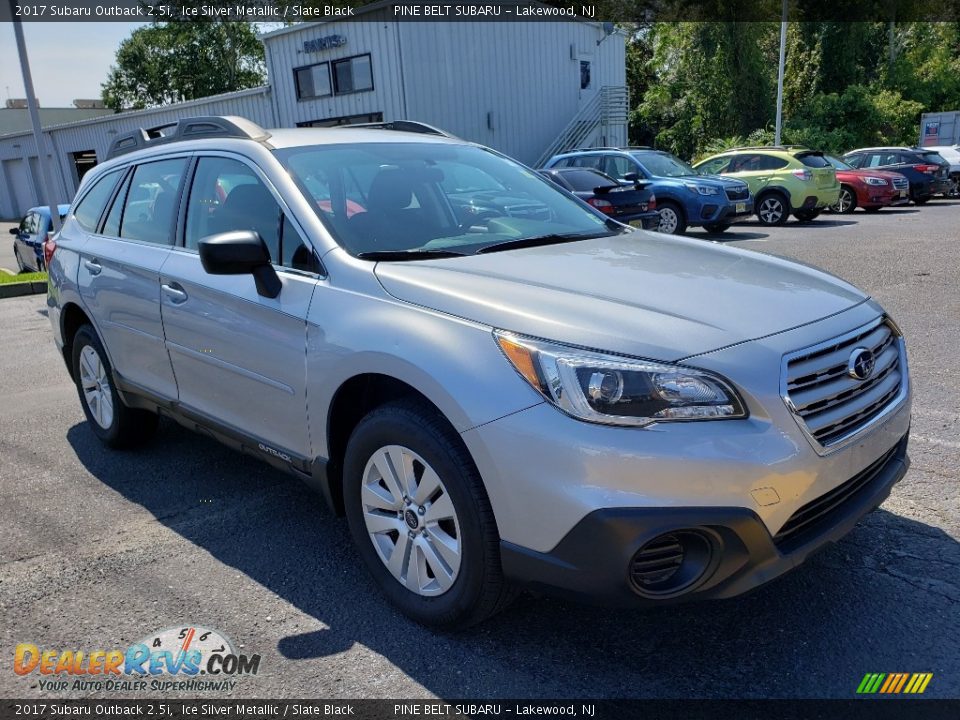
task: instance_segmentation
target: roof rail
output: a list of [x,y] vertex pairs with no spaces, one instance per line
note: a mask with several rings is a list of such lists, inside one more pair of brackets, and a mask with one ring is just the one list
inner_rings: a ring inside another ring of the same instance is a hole
[[113,140],[106,155],[106,159],[111,159],[133,151],[164,144],[187,140],[221,137],[244,138],[262,142],[269,138],[270,134],[258,125],[245,118],[234,116],[200,116],[181,119],[175,122],[149,128],[142,128],[122,134]]
[[396,121],[361,123],[340,125],[335,127],[341,128],[356,129],[356,128],[379,129],[435,135],[456,139],[456,136],[433,126],[418,121],[406,120],[394,120]]
[[812,150],[808,146],[802,145],[763,145],[761,146],[742,146],[729,148],[723,152],[739,151],[746,150]]

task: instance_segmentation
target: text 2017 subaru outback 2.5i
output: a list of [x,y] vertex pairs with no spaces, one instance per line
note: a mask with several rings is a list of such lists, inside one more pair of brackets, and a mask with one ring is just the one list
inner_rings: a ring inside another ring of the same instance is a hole
[[[161,413],[294,473],[319,488],[334,509],[345,513],[360,555],[384,593],[406,613],[424,623],[454,627],[478,621],[502,606],[516,586],[558,590],[581,598],[621,604],[734,596],[788,571],[881,503],[906,470],[911,395],[903,337],[879,305],[857,289],[823,272],[766,255],[626,228],[556,188],[536,173],[490,150],[440,134],[364,128],[265,131],[239,118],[185,119],[165,134],[120,136],[108,160],[87,174],[58,238],[50,268],[50,319],[92,430],[109,446],[131,445],[148,437]],[[504,207],[475,214],[471,187],[503,187]]]

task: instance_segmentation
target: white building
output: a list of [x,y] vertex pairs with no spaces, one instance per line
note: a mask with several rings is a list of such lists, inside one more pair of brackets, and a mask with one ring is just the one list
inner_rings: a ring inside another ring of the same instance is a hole
[[[357,13],[353,20],[298,24],[264,35],[268,86],[147,110],[44,128],[45,151],[54,167],[57,202],[69,202],[93,156],[101,161],[116,134],[142,127],[157,127],[190,115],[241,115],[265,127],[328,125],[409,119],[428,123],[465,139],[485,144],[534,167],[556,152],[575,147],[627,144],[627,100],[625,86],[625,36],[610,25],[583,21],[503,22],[417,22],[393,20],[391,6],[373,5]],[[0,218],[15,218],[42,201],[41,180],[32,133],[0,135]]]

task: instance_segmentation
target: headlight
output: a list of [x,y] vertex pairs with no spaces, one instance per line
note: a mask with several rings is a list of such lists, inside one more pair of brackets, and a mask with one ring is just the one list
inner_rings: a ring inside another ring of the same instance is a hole
[[698,369],[598,353],[522,337],[497,331],[495,337],[503,353],[521,376],[550,402],[573,417],[590,422],[618,425],[643,426],[658,422],[745,418],[747,414],[743,403],[730,385],[723,379]]
[[685,187],[692,192],[698,193],[701,195],[717,195],[719,190],[715,187],[690,183],[684,183]]
[[865,176],[864,180],[866,184],[876,186],[884,186],[888,184],[887,180],[883,178],[878,177],[874,176]]

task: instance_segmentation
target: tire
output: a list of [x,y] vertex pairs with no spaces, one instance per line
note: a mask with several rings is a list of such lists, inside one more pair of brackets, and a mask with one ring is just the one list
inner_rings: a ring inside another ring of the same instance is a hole
[[863,208],[865,212],[870,213],[877,213],[881,211],[882,210],[882,206],[872,206],[870,207],[865,207]]
[[[348,442],[344,463],[343,492],[346,515],[351,534],[366,567],[385,596],[408,617],[424,625],[447,629],[461,629],[480,622],[504,608],[515,594],[501,573],[499,532],[481,478],[458,434],[434,408],[422,401],[402,400],[379,406],[359,422]],[[399,475],[392,471],[398,466],[410,468],[410,484],[401,489]]]
[[72,360],[73,374],[83,410],[91,429],[105,445],[117,449],[134,447],[142,444],[152,437],[158,425],[158,414],[144,410],[129,408],[122,401],[116,389],[111,365],[102,344],[93,327],[87,324],[80,327],[72,340]]
[[682,235],[686,232],[687,226],[687,222],[683,212],[679,205],[670,201],[666,201],[660,202],[658,199],[658,212],[660,216],[660,223],[657,231],[666,234]]
[[756,202],[756,214],[761,224],[768,226],[781,226],[785,224],[789,218],[791,211],[789,202],[784,195],[777,192],[769,192],[760,196]]
[[822,210],[798,210],[794,212],[794,217],[800,222],[809,222],[817,218],[821,214]]
[[710,233],[719,234],[726,232],[730,227],[732,225],[725,223],[721,223],[717,224],[709,224],[704,226],[705,230]]
[[838,202],[830,207],[831,211],[843,214],[848,214],[853,212],[857,207],[857,200],[855,191],[844,184],[841,188]]
[[919,197],[915,197],[913,200],[914,203],[919,206],[923,205],[930,201],[931,196],[923,196]]

